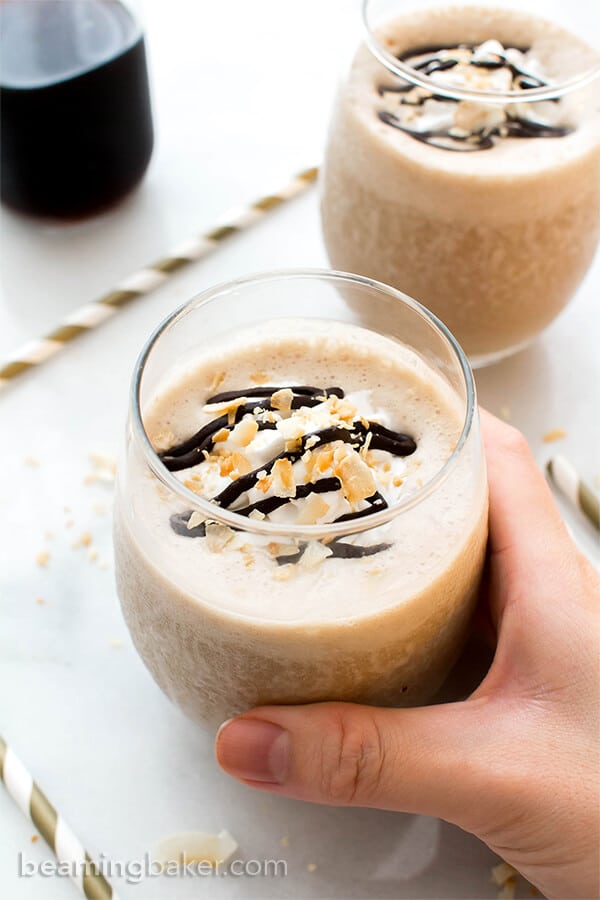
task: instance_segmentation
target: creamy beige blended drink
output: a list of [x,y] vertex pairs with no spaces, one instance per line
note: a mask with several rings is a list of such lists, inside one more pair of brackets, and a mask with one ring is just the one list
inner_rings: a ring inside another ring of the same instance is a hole
[[[213,725],[253,705],[338,699],[387,704],[423,702],[437,689],[461,648],[479,585],[487,533],[487,492],[473,397],[406,342],[340,319],[291,317],[265,320],[198,345],[161,373],[142,404],[142,419],[152,467],[143,458],[134,432],[120,476],[115,531],[118,584],[124,614],[138,651],[162,689],[193,718]],[[356,297],[377,307],[385,290],[348,280]],[[264,283],[283,306],[287,285],[271,278]],[[307,294],[329,276],[304,277]],[[424,313],[410,309],[421,320],[415,334],[425,326]],[[226,300],[216,300],[227,322]],[[342,308],[347,299],[339,292],[334,300]]]
[[[379,26],[355,57],[348,79],[340,92],[331,127],[323,179],[322,213],[324,236],[332,265],[389,283],[417,298],[444,320],[476,365],[489,362],[525,344],[554,318],[571,297],[593,258],[600,229],[600,80],[583,77],[598,68],[600,57],[583,41],[554,24],[519,11],[471,6],[420,7]],[[389,70],[395,62],[412,70],[420,85]],[[561,95],[558,86],[581,78],[582,88]],[[401,10],[407,4],[387,3],[387,8]]]

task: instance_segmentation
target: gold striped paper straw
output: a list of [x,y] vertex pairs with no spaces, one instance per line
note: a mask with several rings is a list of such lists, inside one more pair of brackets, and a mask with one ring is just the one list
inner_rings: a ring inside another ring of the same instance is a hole
[[13,800],[40,833],[55,855],[59,863],[66,863],[71,878],[83,894],[91,900],[117,900],[117,895],[84,848],[78,839],[48,800],[14,752],[0,736],[0,777]]
[[550,479],[565,497],[584,514],[596,529],[600,530],[600,499],[595,491],[581,479],[572,464],[564,456],[558,455],[548,461],[546,468]]
[[23,345],[4,362],[0,364],[0,389],[11,383],[14,379],[56,355],[69,343],[111,318],[131,302],[159,287],[177,271],[210,254],[229,238],[245,230],[261,220],[270,212],[284,203],[304,192],[317,178],[319,168],[313,167],[298,173],[276,192],[261,197],[247,206],[231,211],[214,228],[175,247],[168,256],[140,270],[118,283],[114,289],[94,302],[84,305],[68,316],[51,332],[45,336],[28,342]]

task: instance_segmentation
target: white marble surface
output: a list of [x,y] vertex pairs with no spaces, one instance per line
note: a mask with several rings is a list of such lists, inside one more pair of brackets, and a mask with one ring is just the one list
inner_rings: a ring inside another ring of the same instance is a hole
[[[123,861],[140,859],[158,838],[172,831],[229,829],[239,841],[241,858],[286,858],[288,878],[211,878],[208,885],[193,880],[148,879],[137,885],[115,878],[122,898],[177,900],[199,896],[226,898],[468,898],[496,896],[489,872],[495,858],[478,841],[437,820],[364,810],[326,809],[262,795],[229,781],[214,764],[211,739],[191,724],[163,697],[137,658],[122,623],[113,582],[110,530],[111,483],[85,483],[92,452],[116,453],[123,427],[128,383],[136,356],[151,328],[177,304],[216,281],[264,268],[326,265],[314,190],[190,269],[0,395],[1,454],[0,495],[0,729],[92,853]],[[146,15],[158,134],[156,154],[142,189],[118,210],[82,225],[64,228],[46,226],[2,212],[0,327],[0,356],[57,322],[63,314],[102,293],[122,277],[208,225],[226,209],[262,192],[320,158],[330,100],[341,60],[358,27],[346,0],[193,3],[147,0]],[[540,464],[559,447],[591,480],[599,474],[600,424],[594,410],[600,376],[598,349],[600,268],[599,257],[570,307],[531,349],[477,376],[481,401],[493,411],[508,410],[512,421],[526,432]],[[17,878],[18,852],[38,862],[50,855],[43,842],[31,843],[32,828],[0,789],[0,895],[8,900],[66,900],[76,894],[67,879]],[[585,552],[599,558],[594,536],[584,521],[563,504],[564,515]],[[543,444],[542,434],[557,427],[568,431],[560,445]],[[71,546],[87,531],[99,558],[89,560],[89,548]],[[46,549],[51,556],[46,567],[36,565],[36,555]]]

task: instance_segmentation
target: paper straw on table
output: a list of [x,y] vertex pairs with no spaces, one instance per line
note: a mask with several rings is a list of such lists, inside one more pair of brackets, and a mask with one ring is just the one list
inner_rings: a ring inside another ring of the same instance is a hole
[[595,491],[581,479],[572,465],[564,456],[558,455],[548,461],[547,466],[547,472],[550,479],[555,485],[588,519],[594,525],[596,529],[600,530],[600,499]]
[[69,315],[51,332],[45,336],[28,342],[23,345],[4,362],[0,364],[0,389],[11,383],[14,379],[51,358],[63,349],[67,344],[113,317],[121,308],[165,283],[175,272],[208,255],[216,249],[226,240],[255,224],[271,211],[305,191],[317,178],[318,169],[314,167],[298,173],[275,193],[266,195],[224,217],[215,228],[174,248],[168,255],[122,280],[108,293],[94,302],[84,305]]
[[24,814],[38,830],[61,863],[68,863],[72,879],[84,896],[92,900],[117,900],[117,895],[85,850],[80,842],[63,820],[34,781],[32,777],[12,750],[0,736],[0,777],[10,795]]

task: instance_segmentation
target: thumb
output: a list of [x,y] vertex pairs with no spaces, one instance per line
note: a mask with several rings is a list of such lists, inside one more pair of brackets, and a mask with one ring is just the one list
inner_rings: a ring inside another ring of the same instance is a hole
[[483,784],[489,784],[489,773],[482,747],[491,740],[487,704],[474,700],[434,707],[411,709],[387,709],[333,702],[296,706],[259,708],[222,724],[216,739],[217,759],[224,770],[248,785],[302,800],[334,805],[364,806],[437,816],[471,830],[467,810],[480,806]]

